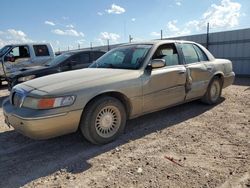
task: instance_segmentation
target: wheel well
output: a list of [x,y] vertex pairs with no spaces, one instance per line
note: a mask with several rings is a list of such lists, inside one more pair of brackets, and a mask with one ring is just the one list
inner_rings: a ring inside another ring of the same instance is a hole
[[103,93],[96,96],[89,101],[85,106],[83,110],[83,112],[84,112],[87,106],[95,100],[102,97],[107,96],[113,97],[119,100],[124,106],[126,111],[127,117],[129,117],[131,110],[131,105],[129,99],[123,94],[119,92],[105,92],[107,93]]
[[217,79],[218,77],[221,81],[222,87],[224,83],[224,78],[223,74],[219,73],[217,74],[215,74],[213,78],[217,77]]

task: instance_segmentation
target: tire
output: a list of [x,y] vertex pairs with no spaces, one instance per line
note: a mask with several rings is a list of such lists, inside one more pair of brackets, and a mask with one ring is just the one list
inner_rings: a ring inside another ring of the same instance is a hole
[[222,82],[220,78],[216,77],[214,77],[209,84],[208,88],[207,89],[206,94],[203,96],[202,101],[203,102],[207,104],[211,104],[210,105],[218,103],[220,99],[222,90]]
[[105,144],[110,142],[116,139],[119,135],[123,133],[125,127],[126,121],[126,112],[124,106],[118,99],[111,97],[105,97],[98,98],[92,102],[89,103],[83,113],[80,124],[80,129],[85,138],[89,141],[94,144]]

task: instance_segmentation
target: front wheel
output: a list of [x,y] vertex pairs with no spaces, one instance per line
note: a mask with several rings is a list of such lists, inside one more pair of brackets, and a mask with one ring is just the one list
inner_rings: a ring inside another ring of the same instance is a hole
[[86,109],[83,113],[82,118],[80,124],[80,129],[85,138],[89,141],[95,144],[104,144],[112,141],[118,137],[124,130],[126,122],[126,112],[124,106],[118,99],[111,97],[101,97],[87,105]]
[[216,78],[213,78],[209,85],[206,93],[202,99],[202,101],[208,104],[214,104],[218,103],[219,100],[221,96],[222,88],[222,84],[221,79],[218,78],[218,77],[214,77]]

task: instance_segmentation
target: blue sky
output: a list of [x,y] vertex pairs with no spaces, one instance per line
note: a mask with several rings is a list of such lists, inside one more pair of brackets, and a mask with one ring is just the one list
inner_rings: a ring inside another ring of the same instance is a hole
[[82,47],[89,47],[91,41],[95,47],[106,43],[108,38],[111,44],[117,43],[128,42],[128,35],[131,34],[135,41],[155,39],[160,37],[160,31],[162,28],[164,37],[176,36],[203,33],[206,31],[206,23],[210,22],[212,32],[250,27],[250,17],[249,13],[250,7],[250,0],[150,0],[58,0],[44,0],[40,1],[28,0],[1,1],[0,34],[0,47],[9,43],[24,42],[51,42],[56,50],[61,50],[78,48],[78,44]]

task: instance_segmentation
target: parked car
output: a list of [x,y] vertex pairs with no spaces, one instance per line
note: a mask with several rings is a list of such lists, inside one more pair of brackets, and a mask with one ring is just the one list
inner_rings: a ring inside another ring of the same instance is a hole
[[4,103],[3,107],[5,122],[19,132],[29,137],[36,139],[45,139],[74,132],[80,129],[85,138],[89,141],[95,144],[104,144],[110,142],[115,139],[123,132],[127,119],[131,119],[148,113],[153,112],[172,106],[201,98],[203,102],[210,104],[216,104],[220,99],[222,89],[232,84],[234,80],[235,75],[232,69],[232,65],[231,61],[223,59],[215,59],[213,55],[206,49],[197,43],[185,41],[178,41],[162,40],[149,42],[130,44],[119,47],[110,51],[93,63],[90,68],[56,74],[32,80],[16,86],[12,89],[10,96]]
[[4,46],[0,51],[0,86],[2,83],[2,81],[6,80],[9,76],[11,74],[14,72],[18,71],[20,69],[27,67],[35,66],[44,64],[48,61],[54,58],[55,56],[52,46],[48,43],[34,43],[32,44],[15,44]]
[[83,50],[81,51],[77,51],[67,52],[60,55],[51,60],[42,66],[29,67],[25,68],[22,69],[10,75],[8,80],[9,90],[11,90],[11,88],[17,84],[36,78],[52,74],[66,71],[79,69],[83,68],[87,68],[92,62],[96,60],[100,57],[106,53],[103,51],[87,50]]

